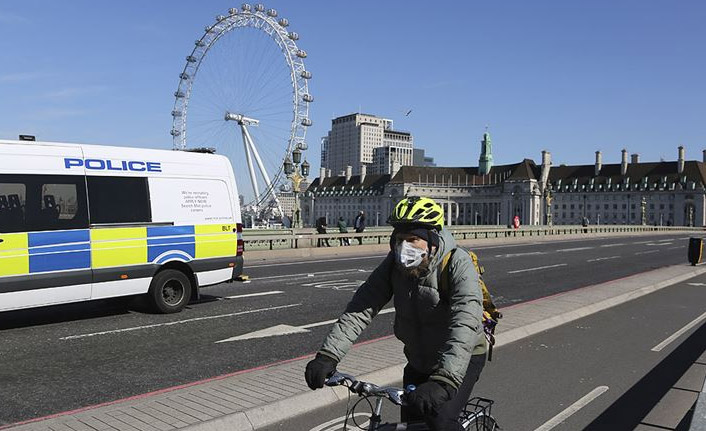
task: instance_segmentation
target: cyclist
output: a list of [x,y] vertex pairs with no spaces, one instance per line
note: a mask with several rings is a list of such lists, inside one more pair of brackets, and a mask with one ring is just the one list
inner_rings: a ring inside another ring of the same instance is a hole
[[408,362],[404,370],[403,385],[415,384],[418,388],[406,396],[407,406],[402,408],[401,417],[404,422],[424,420],[435,431],[460,430],[458,416],[465,405],[485,363],[486,345],[482,323],[482,291],[469,254],[465,252],[453,253],[449,263],[449,283],[447,292],[439,292],[441,264],[444,255],[455,248],[456,244],[450,232],[444,228],[443,210],[435,201],[424,197],[409,197],[398,202],[389,220],[394,229],[390,239],[390,253],[358,289],[327,337],[315,358],[307,364],[305,377],[310,389],[321,388],[363,330],[388,301],[393,298],[395,313],[394,333],[404,343],[404,352]]

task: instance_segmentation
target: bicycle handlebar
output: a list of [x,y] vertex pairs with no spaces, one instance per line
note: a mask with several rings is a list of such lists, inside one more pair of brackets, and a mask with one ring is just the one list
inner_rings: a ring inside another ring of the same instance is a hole
[[395,387],[381,387],[368,382],[358,381],[354,376],[336,371],[333,375],[326,380],[325,384],[332,387],[342,385],[347,386],[350,391],[361,396],[370,396],[387,398],[396,405],[406,405],[402,396],[415,389],[411,384],[407,391],[403,389]]

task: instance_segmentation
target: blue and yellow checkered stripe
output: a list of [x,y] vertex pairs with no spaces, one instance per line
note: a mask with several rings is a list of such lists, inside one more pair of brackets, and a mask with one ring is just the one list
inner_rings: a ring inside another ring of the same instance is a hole
[[4,241],[0,243],[0,276],[26,275],[26,274],[148,264],[150,263],[161,264],[174,259],[183,261],[232,256],[236,256],[238,235],[234,231],[235,226],[228,224],[209,225],[110,228],[100,229],[84,229],[67,231],[3,234]]

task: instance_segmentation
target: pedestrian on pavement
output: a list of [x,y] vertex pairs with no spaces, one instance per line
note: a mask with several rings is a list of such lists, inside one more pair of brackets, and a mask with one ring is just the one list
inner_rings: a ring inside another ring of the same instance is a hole
[[[348,233],[347,224],[343,217],[339,217],[338,226],[340,234],[341,233]],[[349,238],[345,237],[341,237],[340,236],[339,241],[340,246],[347,245],[345,246],[350,246]]]
[[[323,235],[327,234],[327,224],[326,217],[322,216],[316,220],[316,229],[317,233]],[[328,238],[318,238],[317,247],[322,247],[325,242],[325,247],[330,247]]]
[[440,292],[440,269],[444,256],[457,248],[451,232],[444,228],[443,209],[431,199],[422,197],[408,197],[397,204],[389,220],[394,229],[390,239],[390,253],[357,290],[341,316],[334,325],[315,358],[306,365],[305,379],[311,389],[321,388],[363,330],[392,297],[395,310],[394,334],[404,345],[404,352],[408,363],[404,369],[403,385],[415,384],[417,389],[406,396],[407,406],[401,408],[402,422],[423,420],[435,431],[461,430],[457,418],[470,397],[471,391],[485,364],[487,347],[482,324],[483,319],[482,290],[469,253],[459,250],[449,256],[449,282],[444,291]]
[[[354,220],[354,228],[356,233],[361,233],[364,231],[365,227],[365,216],[364,211],[361,210]],[[362,236],[358,236],[360,237],[357,237],[359,244],[360,245],[362,245],[363,240]]]

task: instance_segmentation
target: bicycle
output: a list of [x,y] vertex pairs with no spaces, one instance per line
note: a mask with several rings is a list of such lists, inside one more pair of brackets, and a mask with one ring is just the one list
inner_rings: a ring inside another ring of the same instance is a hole
[[[393,431],[397,430],[418,431],[429,431],[428,427],[424,422],[404,423],[382,423],[381,415],[383,399],[387,399],[399,406],[405,405],[404,396],[415,389],[413,385],[409,385],[407,390],[394,387],[381,387],[368,382],[359,381],[354,377],[344,373],[336,372],[326,380],[326,385],[331,387],[338,386],[346,386],[350,392],[361,397],[346,413],[346,417],[343,429],[348,429],[348,416],[352,417],[353,423],[357,428],[365,430],[355,422],[355,410],[359,403],[365,400],[372,409],[372,404],[368,398],[376,397],[376,403],[370,418],[367,431]],[[493,400],[474,396],[466,405],[459,418],[464,431],[498,431],[500,427],[492,416],[491,411]]]

